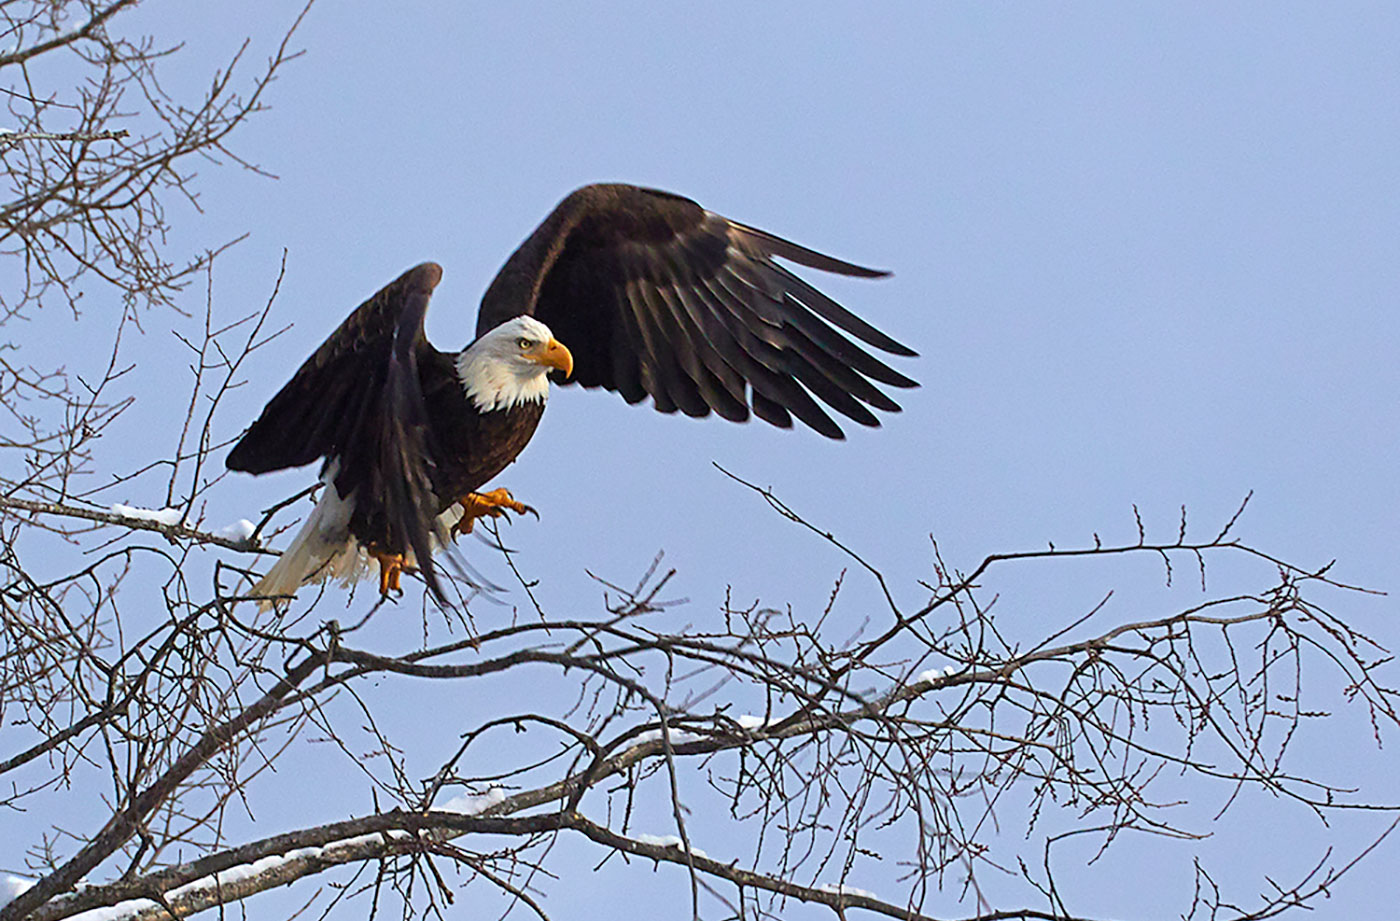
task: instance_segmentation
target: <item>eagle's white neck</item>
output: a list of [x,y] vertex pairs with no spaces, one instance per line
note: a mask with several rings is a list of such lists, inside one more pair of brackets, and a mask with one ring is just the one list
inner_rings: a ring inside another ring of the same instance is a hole
[[549,368],[523,357],[517,344],[522,337],[546,342],[552,337],[548,327],[533,318],[522,316],[506,322],[485,334],[460,354],[456,362],[457,375],[469,397],[479,412],[506,410],[523,403],[547,401]]

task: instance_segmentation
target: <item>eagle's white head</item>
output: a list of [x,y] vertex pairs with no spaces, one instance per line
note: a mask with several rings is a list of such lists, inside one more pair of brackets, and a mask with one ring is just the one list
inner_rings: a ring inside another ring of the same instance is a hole
[[456,364],[457,374],[468,396],[479,411],[485,412],[500,409],[508,409],[524,402],[546,400],[548,392],[548,371],[559,370],[567,376],[572,373],[573,359],[568,349],[554,338],[546,325],[530,316],[519,316],[497,326],[482,336],[459,355]]

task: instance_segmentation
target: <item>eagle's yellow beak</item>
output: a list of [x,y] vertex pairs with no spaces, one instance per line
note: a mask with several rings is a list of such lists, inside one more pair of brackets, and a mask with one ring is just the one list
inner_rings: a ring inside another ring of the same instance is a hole
[[566,378],[572,375],[573,361],[572,355],[568,348],[552,337],[533,358],[538,364],[559,370]]

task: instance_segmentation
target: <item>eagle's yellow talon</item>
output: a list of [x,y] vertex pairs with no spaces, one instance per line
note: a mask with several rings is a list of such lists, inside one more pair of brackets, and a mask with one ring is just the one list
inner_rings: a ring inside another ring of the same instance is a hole
[[406,560],[402,554],[387,554],[371,549],[368,554],[378,562],[380,571],[379,576],[379,587],[381,596],[387,596],[391,592],[401,592],[401,575],[406,566]]
[[530,513],[539,519],[539,512],[532,507],[515,500],[506,488],[498,488],[486,493],[470,493],[458,501],[463,511],[462,517],[451,527],[451,536],[455,540],[460,534],[471,534],[477,518],[504,518],[509,510],[519,514]]

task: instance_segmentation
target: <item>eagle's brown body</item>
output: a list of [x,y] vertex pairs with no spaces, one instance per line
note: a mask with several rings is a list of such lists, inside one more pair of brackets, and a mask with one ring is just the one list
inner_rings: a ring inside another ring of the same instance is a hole
[[434,461],[430,479],[441,513],[457,500],[484,487],[514,461],[531,439],[543,415],[545,402],[522,403],[512,408],[481,413],[474,409],[454,371],[451,359],[456,356],[439,353],[433,367],[420,374],[431,432],[430,441]]

